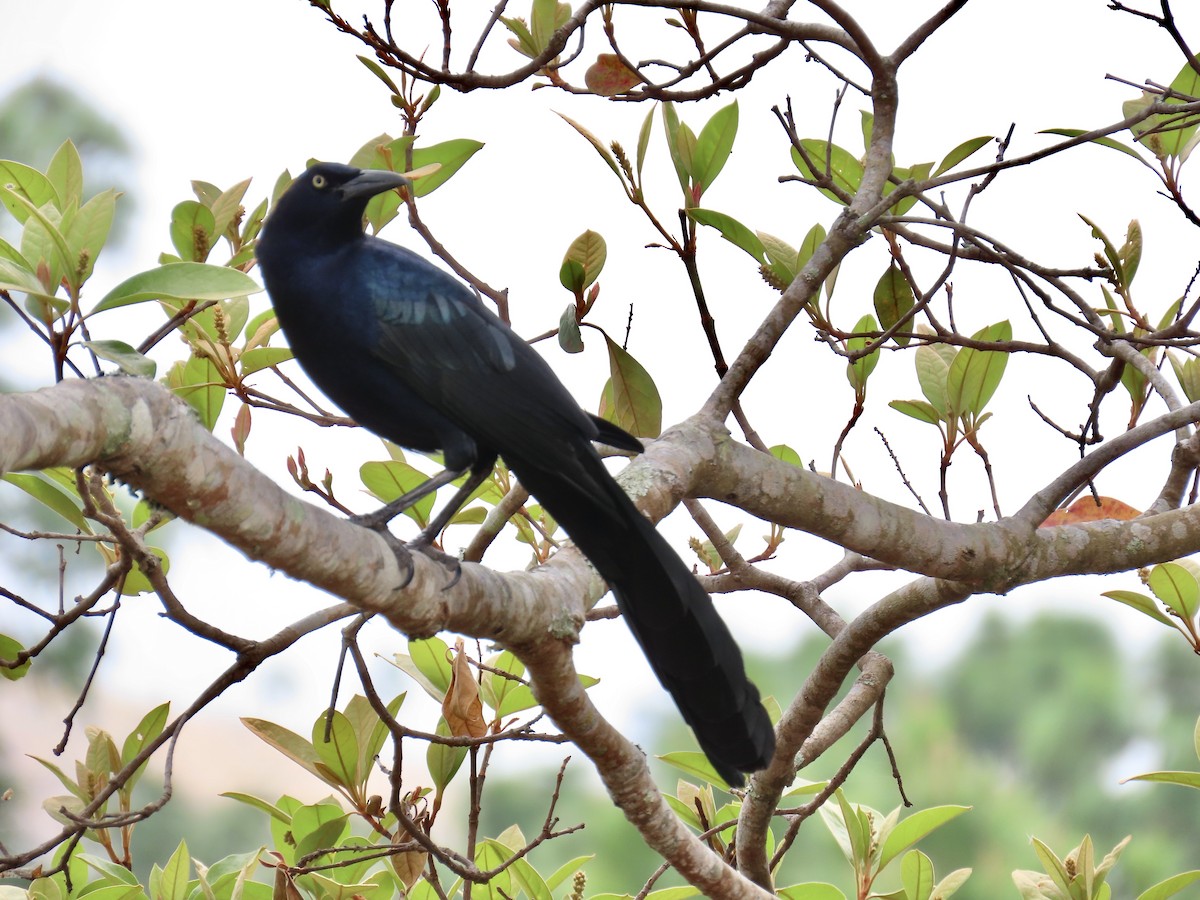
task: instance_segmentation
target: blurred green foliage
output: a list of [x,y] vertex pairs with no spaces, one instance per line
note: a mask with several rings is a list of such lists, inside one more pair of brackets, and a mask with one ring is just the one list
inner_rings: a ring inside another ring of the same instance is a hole
[[[896,639],[879,648],[893,659],[897,673],[887,693],[885,721],[908,796],[917,808],[962,803],[972,810],[930,836],[921,845],[943,873],[962,866],[975,871],[957,897],[1015,896],[1010,872],[1038,866],[1029,835],[1036,835],[1063,855],[1089,832],[1101,856],[1130,833],[1134,836],[1110,878],[1115,896],[1131,896],[1168,874],[1195,866],[1194,845],[1179,836],[1194,833],[1196,797],[1172,786],[1120,785],[1120,780],[1153,768],[1196,768],[1192,734],[1195,724],[1194,657],[1178,639],[1165,639],[1137,658],[1122,654],[1110,629],[1093,617],[1046,614],[1021,622],[994,612],[950,663],[929,671],[914,665],[914,647]],[[575,791],[564,796],[558,812],[564,822],[587,821],[585,830],[552,842],[539,850],[547,867],[581,853],[597,854],[587,868],[589,891],[634,891],[660,864],[623,819],[601,813],[608,799],[600,795],[583,798]],[[777,879],[778,884],[825,880],[849,891],[850,869],[816,816],[806,822]],[[494,774],[483,810],[485,834],[504,827],[504,820],[534,821],[544,813],[544,798],[529,786],[537,777],[503,778]],[[886,754],[877,743],[851,775],[844,792],[853,801],[887,811],[901,802]],[[784,659],[750,662],[768,694],[772,692],[771,670],[779,670],[779,687],[789,682],[786,673],[809,671],[824,645],[822,640],[808,639]],[[830,777],[861,738],[865,723],[800,774],[811,781]],[[672,746],[689,740],[681,727],[651,744]],[[659,767],[660,785],[670,791],[670,769]],[[668,875],[658,885],[682,883]]]

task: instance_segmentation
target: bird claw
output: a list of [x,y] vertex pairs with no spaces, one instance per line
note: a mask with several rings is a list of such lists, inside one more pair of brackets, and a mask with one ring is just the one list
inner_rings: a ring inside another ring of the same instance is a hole
[[412,581],[415,572],[415,568],[409,547],[398,539],[389,531],[385,528],[375,528],[391,549],[402,574],[401,581],[397,587],[398,591],[406,588]]
[[442,592],[452,588],[461,580],[462,571],[461,564],[459,559],[434,548],[418,540],[409,543],[406,549],[419,551],[434,561],[438,563],[450,573],[450,580],[441,588]]
[[462,571],[459,559],[433,547],[421,536],[407,543],[401,542],[386,526],[387,520],[380,520],[380,513],[385,512],[385,508],[372,514],[350,516],[348,520],[357,525],[371,529],[381,536],[392,551],[402,573],[402,579],[397,589],[402,589],[408,586],[414,577],[415,569],[412,559],[413,552],[419,552],[439,564],[448,571],[451,577],[441,590],[445,591],[454,587],[461,580]]

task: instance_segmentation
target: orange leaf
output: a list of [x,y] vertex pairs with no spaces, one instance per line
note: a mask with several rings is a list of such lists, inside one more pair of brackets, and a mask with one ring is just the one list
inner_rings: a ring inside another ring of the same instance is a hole
[[482,715],[482,704],[480,699],[478,685],[473,676],[465,655],[463,639],[458,638],[455,643],[454,657],[451,683],[443,701],[442,711],[452,735],[456,737],[470,736],[476,738],[483,737],[488,730]]
[[612,96],[625,92],[641,82],[641,78],[631,70],[615,54],[600,54],[597,59],[588,69],[585,74],[585,84],[592,93],[603,96]]
[[1093,496],[1086,496],[1076,500],[1069,508],[1056,510],[1043,522],[1041,527],[1046,527],[1079,523],[1109,519],[1118,520],[1129,520],[1138,517],[1141,513],[1123,502],[1109,497],[1099,497],[1099,502]]

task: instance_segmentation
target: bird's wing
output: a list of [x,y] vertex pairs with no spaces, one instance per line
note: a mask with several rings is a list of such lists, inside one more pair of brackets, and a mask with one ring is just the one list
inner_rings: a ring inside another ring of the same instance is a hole
[[531,433],[543,439],[595,438],[597,429],[540,356],[483,306],[476,296],[460,282],[406,249],[380,241],[371,241],[367,257],[366,279],[379,326],[372,352],[416,394],[478,440],[503,455],[505,448],[528,448]]

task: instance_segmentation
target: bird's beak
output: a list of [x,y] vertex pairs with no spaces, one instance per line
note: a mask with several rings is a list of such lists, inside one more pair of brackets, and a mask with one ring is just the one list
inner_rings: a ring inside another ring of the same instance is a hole
[[411,180],[400,174],[385,170],[366,169],[362,171],[338,188],[339,195],[344,199],[350,199],[362,197],[370,197],[380,193],[400,187],[406,187],[411,185]]

